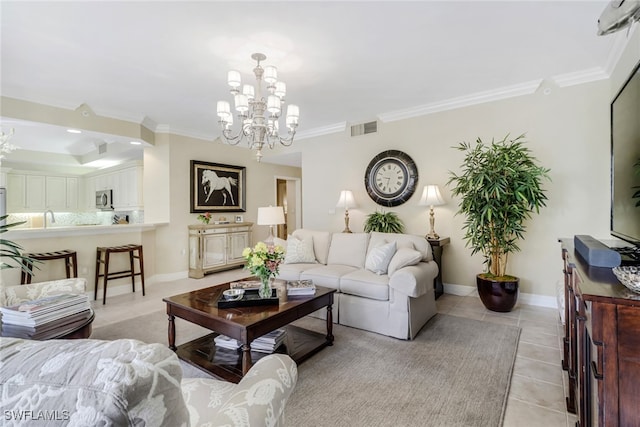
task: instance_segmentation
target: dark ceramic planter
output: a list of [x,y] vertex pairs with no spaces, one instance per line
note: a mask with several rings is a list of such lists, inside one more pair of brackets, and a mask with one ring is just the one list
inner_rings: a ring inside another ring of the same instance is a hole
[[477,287],[480,298],[486,308],[492,311],[499,312],[508,312],[512,310],[517,301],[519,286],[519,279],[517,278],[513,281],[498,281],[481,277],[483,275],[477,275]]

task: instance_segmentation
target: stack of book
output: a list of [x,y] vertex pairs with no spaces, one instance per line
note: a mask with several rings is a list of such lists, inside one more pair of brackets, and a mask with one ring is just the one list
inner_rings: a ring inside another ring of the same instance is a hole
[[316,288],[312,281],[313,280],[298,280],[294,281],[287,281],[287,292],[288,296],[298,296],[315,295]]
[[64,335],[77,329],[93,315],[87,294],[60,294],[5,307],[0,307],[2,331],[2,336],[42,340]]
[[[251,350],[253,351],[265,353],[272,353],[283,343],[286,336],[286,329],[278,329],[273,331],[254,340],[251,344]],[[223,335],[219,335],[214,338],[215,345],[222,348],[234,350],[238,350],[242,345],[235,339]]]

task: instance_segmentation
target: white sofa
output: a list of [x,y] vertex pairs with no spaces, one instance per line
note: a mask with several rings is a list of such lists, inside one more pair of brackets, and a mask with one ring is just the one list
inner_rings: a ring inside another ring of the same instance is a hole
[[[378,233],[333,233],[303,229],[293,231],[287,242],[279,242],[287,248],[287,259],[280,267],[278,279],[287,280],[311,280],[317,285],[335,289],[333,313],[334,323],[362,329],[402,339],[413,339],[425,323],[436,314],[435,298],[433,284],[439,268],[433,258],[430,245],[424,237],[404,234]],[[377,273],[365,267],[370,267],[374,249],[378,253],[389,243],[396,248],[384,274]],[[304,255],[292,260],[290,252],[298,246],[312,245],[312,255],[307,254],[305,262],[298,262]],[[316,315],[323,317],[327,311],[321,310]]]

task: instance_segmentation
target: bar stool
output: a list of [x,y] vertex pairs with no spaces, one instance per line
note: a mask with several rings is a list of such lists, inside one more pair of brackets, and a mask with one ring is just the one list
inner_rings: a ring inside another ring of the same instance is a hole
[[[110,247],[97,247],[96,264],[95,281],[94,300],[97,300],[99,278],[104,276],[103,287],[103,305],[106,304],[107,281],[125,277],[131,277],[132,289],[135,293],[135,276],[140,276],[141,278],[143,296],[145,295],[144,274],[143,249],[142,245],[130,244],[125,245]],[[113,253],[122,253],[128,251],[130,262],[130,269],[116,272],[109,272],[109,267],[110,255]],[[139,262],[139,273],[134,273],[134,258],[137,258]],[[104,263],[104,273],[100,274],[100,265]],[[104,259],[101,258],[104,253]]]
[[[68,250],[61,250],[61,251],[37,253],[24,253],[23,255],[34,260],[43,261],[62,259],[65,261],[66,278],[78,277],[77,268],[77,255],[76,251]],[[34,272],[28,273],[23,270],[21,273],[21,284],[29,284],[31,283]],[[28,266],[27,262],[23,260],[23,265]],[[71,271],[73,271],[73,276],[71,276]]]

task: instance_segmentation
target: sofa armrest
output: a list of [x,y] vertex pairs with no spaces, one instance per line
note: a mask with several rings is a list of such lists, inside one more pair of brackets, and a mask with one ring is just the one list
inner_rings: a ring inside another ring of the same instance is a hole
[[433,292],[433,281],[438,273],[438,265],[433,261],[421,262],[415,265],[404,267],[394,272],[389,281],[389,286],[395,290],[410,297],[419,297],[429,292]]
[[42,282],[30,284],[6,286],[0,288],[0,306],[9,306],[53,295],[62,294],[81,294],[86,292],[86,278],[70,278],[65,279]]
[[255,426],[272,426],[279,425],[284,413],[285,404],[293,390],[297,381],[297,367],[295,363],[289,356],[280,354],[271,354],[257,361],[237,385],[212,379],[200,378],[184,379],[182,383],[183,392],[190,414],[191,426],[228,426],[232,425]]

